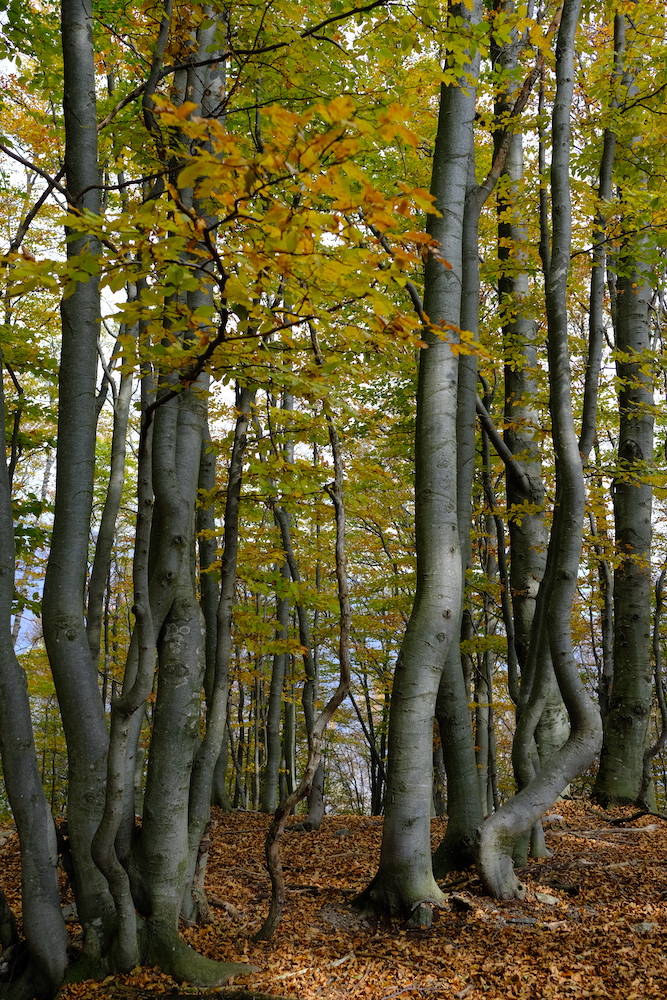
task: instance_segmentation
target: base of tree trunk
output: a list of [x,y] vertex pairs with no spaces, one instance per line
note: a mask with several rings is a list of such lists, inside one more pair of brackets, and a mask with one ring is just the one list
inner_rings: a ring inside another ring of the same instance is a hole
[[226,963],[214,961],[198,953],[181,939],[178,932],[149,920],[144,927],[144,964],[158,967],[180,983],[186,982],[199,987],[219,987],[234,975],[247,975],[257,971],[257,967],[244,963]]
[[485,890],[496,899],[524,899],[526,895],[526,887],[518,878],[513,868],[512,857],[515,844],[514,839],[504,831],[495,828],[487,821],[478,831],[478,857],[485,859],[483,864],[478,864],[478,871]]
[[378,873],[366,889],[352,900],[352,905],[363,914],[369,914],[393,917],[403,917],[411,923],[414,914],[417,909],[437,907],[445,904],[448,898],[437,885],[433,878],[431,887],[423,887],[421,892],[415,891],[411,893],[407,890],[402,891],[395,881],[382,877]]
[[453,831],[449,836],[449,824],[444,838],[434,853],[432,858],[434,877],[441,880],[452,871],[462,872],[472,867],[476,860],[474,842],[468,834],[457,834]]
[[627,806],[640,806],[643,804],[638,802],[638,796],[613,794],[600,788],[594,787],[591,796],[591,801],[598,805],[605,810],[610,810],[616,807]]

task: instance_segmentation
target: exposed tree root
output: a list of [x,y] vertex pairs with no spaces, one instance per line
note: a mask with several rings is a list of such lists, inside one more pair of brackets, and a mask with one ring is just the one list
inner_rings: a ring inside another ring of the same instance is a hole
[[187,982],[199,987],[213,987],[222,985],[231,977],[237,975],[246,975],[258,971],[256,967],[243,963],[221,963],[202,956],[183,941],[176,931],[151,921],[146,921],[144,932],[145,964],[159,966],[161,970],[180,983]]
[[626,816],[611,820],[610,821],[610,826],[622,826],[635,821],[645,816],[649,816],[657,818],[667,822],[667,814],[646,808],[640,810],[628,817]]

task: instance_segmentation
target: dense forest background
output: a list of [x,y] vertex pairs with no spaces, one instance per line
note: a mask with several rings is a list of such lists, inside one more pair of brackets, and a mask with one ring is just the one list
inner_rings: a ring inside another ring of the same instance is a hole
[[[22,921],[31,961],[11,987],[17,997],[52,993],[71,964],[54,871],[59,852],[71,874],[84,939],[78,966],[99,976],[145,963],[204,986],[222,981],[235,970],[199,955],[178,936],[178,924],[206,920],[204,884],[210,805],[275,814],[266,839],[273,907],[258,937],[274,933],[285,901],[279,844],[288,821],[316,831],[325,811],[386,815],[379,869],[362,894],[363,905],[428,927],[442,896],[435,879],[476,863],[485,892],[521,900],[527,891],[513,868],[546,853],[540,817],[567,790],[649,812],[664,812],[667,793],[667,714],[663,670],[665,574],[664,151],[667,24],[658,0],[424,3],[133,4],[63,0],[63,4],[4,2],[2,7],[2,404],[7,454],[0,473],[0,809],[20,832],[23,870]],[[0,944],[16,948],[19,933],[5,901]],[[444,838],[431,857],[430,815],[448,816]],[[68,818],[58,843],[52,816]]]

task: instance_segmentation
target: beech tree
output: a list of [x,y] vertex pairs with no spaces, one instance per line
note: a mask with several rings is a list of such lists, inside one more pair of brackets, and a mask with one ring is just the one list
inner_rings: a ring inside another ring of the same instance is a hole
[[[618,165],[614,177],[619,189],[620,211],[630,232],[623,239],[608,268],[614,296],[613,323],[618,383],[619,422],[616,475],[613,484],[614,520],[617,551],[613,588],[613,673],[600,764],[593,795],[600,803],[636,802],[651,795],[651,790],[644,788],[644,760],[653,695],[652,630],[652,575],[651,568],[653,487],[650,478],[653,453],[654,420],[653,369],[651,362],[652,329],[651,310],[654,294],[650,275],[655,245],[651,234],[637,233],[640,205],[631,211],[623,205],[626,186],[644,188],[648,177],[632,160],[632,149],[639,126],[632,112],[623,115],[623,134],[614,136]],[[634,21],[626,27],[627,16],[618,15],[615,50],[620,92],[617,97],[621,112],[637,99],[639,66],[633,54],[641,24]]]
[[[548,327],[547,347],[549,359],[550,409],[556,461],[556,501],[545,574],[540,586],[532,628],[529,654],[543,671],[549,662],[548,651],[570,719],[571,731],[566,743],[543,765],[533,779],[508,803],[486,820],[479,833],[479,873],[494,895],[502,897],[522,896],[523,887],[512,871],[512,853],[519,836],[529,830],[572,778],[596,756],[601,734],[598,712],[584,688],[572,650],[571,618],[582,540],[585,494],[581,459],[573,420],[568,336],[567,283],[571,245],[570,156],[570,115],[574,81],[574,43],[580,11],[579,0],[564,2],[556,52],[556,94],[553,108],[551,182],[552,237],[543,259]],[[518,724],[517,737],[531,738],[544,705],[548,687],[531,669],[532,687]]]
[[[476,769],[471,730],[465,735],[468,701],[456,643],[462,614],[463,580],[457,504],[457,436],[458,354],[452,347],[460,330],[463,271],[463,231],[466,193],[473,150],[473,128],[479,56],[471,43],[457,81],[442,84],[431,190],[437,214],[430,214],[427,228],[434,242],[427,257],[423,311],[425,349],[420,357],[415,444],[415,507],[417,574],[415,601],[395,671],[389,725],[389,752],[385,817],[379,872],[360,900],[394,912],[412,912],[417,905],[442,902],[443,896],[433,877],[430,846],[432,731],[436,697],[441,684],[452,726],[452,743],[456,749],[468,750],[468,768],[457,777],[451,769],[450,780],[470,781],[476,793]],[[454,12],[469,28],[479,23],[482,5],[474,4],[471,13],[463,5]],[[465,728],[460,744],[455,735],[457,726]],[[414,919],[429,919],[419,911]]]

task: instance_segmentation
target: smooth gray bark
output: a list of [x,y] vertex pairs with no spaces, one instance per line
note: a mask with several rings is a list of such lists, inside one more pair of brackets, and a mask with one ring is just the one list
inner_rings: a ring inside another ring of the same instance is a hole
[[[430,847],[430,822],[432,795],[432,728],[436,700],[446,662],[451,666],[444,684],[454,702],[465,707],[465,724],[471,726],[467,695],[459,655],[448,658],[450,647],[458,638],[462,605],[462,572],[457,503],[457,429],[458,361],[449,344],[457,340],[461,314],[463,224],[475,114],[475,85],[469,78],[459,88],[442,85],[431,189],[439,216],[429,215],[427,229],[437,243],[426,259],[424,309],[429,324],[422,337],[429,346],[420,355],[415,446],[415,499],[417,578],[415,601],[396,666],[389,723],[389,748],[383,836],[379,870],[360,900],[389,912],[409,914],[421,903],[440,903],[444,897],[433,877]],[[471,14],[463,4],[454,11],[474,24],[481,15],[481,4],[475,3]],[[477,74],[478,58],[471,53],[471,79]]]
[[[597,410],[598,386],[604,346],[607,336],[605,317],[605,289],[607,282],[607,218],[613,194],[613,171],[616,153],[617,137],[614,129],[604,128],[603,145],[600,161],[598,193],[599,205],[594,222],[589,307],[589,339],[579,448],[586,459],[597,441]],[[598,696],[603,721],[608,713],[613,671],[613,590],[611,569],[603,546],[594,542],[594,549],[598,558],[598,570],[602,608],[600,624],[601,634],[601,667],[599,671]],[[614,18],[614,64],[611,76],[611,109],[618,106],[617,88],[622,76],[625,50],[625,16],[617,13]],[[589,515],[593,535],[598,537],[599,529],[592,511]]]
[[[58,696],[68,750],[68,827],[75,869],[77,905],[87,947],[96,955],[101,948],[100,935],[113,916],[113,909],[105,880],[91,859],[91,841],[103,810],[108,737],[97,677],[86,634],[84,604],[93,485],[97,411],[95,402],[100,306],[97,278],[77,282],[73,293],[61,302],[62,336],[59,390],[57,471],[53,535],[43,594],[43,620],[44,636]],[[65,169],[71,209],[99,213],[94,52],[92,42],[92,14],[90,0],[62,0],[62,36],[64,68]],[[84,236],[67,243],[68,259],[74,263],[79,255],[94,257],[98,246]]]
[[[4,783],[21,843],[22,929],[28,943],[32,962],[27,977],[34,992],[55,992],[61,983],[67,963],[67,933],[60,907],[57,871],[57,854],[54,824],[45,796],[35,753],[30,706],[25,673],[17,659],[10,625],[14,592],[15,551],[12,506],[8,471],[3,452],[0,464],[0,747]],[[7,913],[3,914],[0,948],[8,946],[16,934],[16,924]],[[5,428],[5,412],[2,355],[0,350],[0,427]],[[8,938],[5,927],[10,927]]]
[[650,309],[652,294],[646,266],[639,265],[617,279],[616,334],[620,424],[617,475],[614,482],[614,514],[617,550],[620,560],[614,571],[614,669],[609,711],[605,721],[605,736],[593,796],[602,804],[637,802],[642,788],[643,762],[653,697],[652,628],[652,586],[650,560],[652,533],[651,513],[653,488],[647,476],[653,457],[653,408],[652,373],[646,367],[651,343]]
[[[466,616],[462,606],[457,637],[450,645],[436,701],[436,711],[447,778],[447,827],[445,835],[433,858],[434,876],[441,878],[449,871],[466,869],[474,860],[475,833],[483,818],[482,801],[475,793],[478,776],[471,711],[470,668],[457,640],[466,638]],[[456,411],[457,491],[458,532],[461,555],[461,592],[465,596],[466,573],[471,564],[472,491],[476,458],[477,358],[475,354],[464,354],[459,358]],[[483,201],[477,194],[474,148],[471,134],[468,155],[468,178],[462,235],[460,327],[477,337],[479,322],[479,216]]]
[[[544,507],[545,495],[540,450],[541,416],[536,403],[539,373],[538,356],[539,331],[529,304],[529,282],[525,223],[520,204],[523,173],[523,137],[519,132],[512,137],[504,170],[507,183],[498,202],[498,256],[501,268],[498,290],[503,319],[504,369],[504,440],[513,456],[521,463],[525,479],[507,475],[506,484],[511,557],[509,581],[513,611],[513,643],[520,673],[520,684],[515,697],[516,713],[520,715],[533,683],[529,671],[536,668],[537,658],[528,656],[537,592],[544,574],[548,536]],[[568,734],[567,714],[556,685],[548,648],[544,646],[540,653],[540,666],[546,695],[541,713],[534,721],[533,732],[515,747],[515,777],[521,789],[537,767],[565,742]],[[521,40],[515,33],[513,41],[497,51],[497,66],[506,78],[504,88],[497,98],[495,111],[500,122],[511,112],[517,91],[516,74]],[[538,856],[546,853],[538,827],[533,836],[534,853]],[[502,140],[502,132],[495,135],[496,149]],[[507,1],[505,8],[513,8],[514,4]]]
[[[556,464],[556,501],[545,575],[540,587],[531,640],[533,648],[547,641],[559,687],[570,718],[571,732],[566,744],[551,757],[528,785],[484,822],[479,833],[478,868],[484,885],[492,895],[503,898],[522,897],[526,891],[514,873],[511,859],[515,844],[530,829],[572,778],[592,761],[600,743],[601,729],[599,714],[585,690],[573,652],[570,617],[576,588],[582,537],[585,498],[582,465],[573,421],[568,333],[567,292],[571,239],[571,209],[569,184],[570,114],[574,82],[574,43],[580,10],[580,0],[565,0],[556,53],[557,86],[552,118],[553,151],[552,158],[552,243],[547,270],[546,302],[547,306],[550,403]],[[523,715],[531,715],[530,701]],[[536,691],[538,709],[542,699]]]
[[109,478],[106,497],[97,535],[93,565],[88,586],[87,615],[87,632],[93,664],[98,664],[100,653],[104,600],[111,562],[116,523],[125,481],[126,442],[133,383],[132,374],[126,373],[120,376],[118,389],[113,392],[113,426],[111,448]]
[[[589,337],[580,440],[580,452],[587,457],[593,447],[597,433],[597,408],[598,388],[606,330],[604,311],[605,288],[607,276],[607,216],[612,197],[612,183],[617,141],[616,133],[611,128],[605,128],[603,136],[603,148],[600,160],[598,193],[599,205],[595,218],[593,234],[592,267],[590,283],[589,314]],[[625,16],[617,13],[614,18],[614,67],[611,78],[611,109],[619,106],[615,91],[622,75],[625,48]]]
[[[142,393],[143,404],[137,488],[138,506],[134,567],[135,626],[128,654],[122,694],[113,704],[105,811],[93,843],[94,859],[106,877],[115,904],[117,919],[109,959],[111,967],[126,971],[139,961],[158,964],[175,978],[201,985],[218,985],[235,972],[248,971],[247,966],[211,962],[189,948],[178,936],[178,920],[187,890],[192,888],[201,839],[207,823],[213,771],[224,729],[225,704],[220,711],[216,675],[211,682],[207,732],[197,766],[193,771],[196,747],[200,745],[201,702],[205,665],[205,629],[197,592],[196,545],[196,506],[202,455],[208,436],[206,417],[209,376],[201,373],[184,382],[179,373],[155,365],[155,371],[144,370]],[[153,685],[157,647],[157,692],[152,728],[141,831],[133,830],[134,755],[144,706]],[[194,72],[186,82],[203,109],[204,92],[214,91],[215,66],[210,73]],[[179,303],[193,311],[212,302],[204,272],[201,287]],[[206,22],[199,41],[208,55],[215,32],[215,19]],[[169,15],[166,8],[156,54],[158,64],[166,43]],[[218,336],[224,336],[227,313],[222,307]],[[188,331],[181,337],[186,349],[197,335]],[[151,88],[143,106],[150,121]],[[192,192],[183,192],[184,201],[192,200]]]
[[[592,796],[603,805],[645,801],[644,762],[653,696],[651,547],[652,541],[652,485],[649,479],[653,461],[654,403],[651,358],[651,305],[652,301],[651,264],[646,259],[651,243],[644,233],[627,237],[615,263],[614,323],[619,413],[617,468],[612,489],[617,560],[613,580],[614,631],[613,640],[613,676],[599,769]],[[625,42],[623,18],[619,15],[615,22],[615,78],[621,73],[626,99],[631,102],[637,92],[634,70],[625,65],[630,62],[633,45],[641,35],[632,21],[633,34]],[[618,172],[629,172],[629,182],[646,184],[645,174],[638,164],[631,174],[632,152],[637,137],[631,135],[616,145],[627,145]],[[621,173],[621,211],[623,178]],[[633,125],[631,114],[627,125]]]

